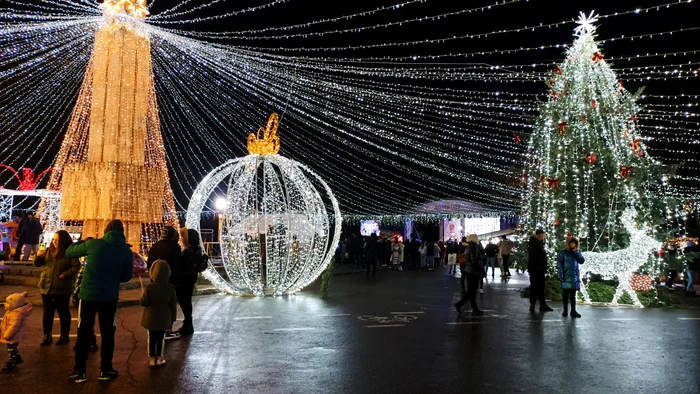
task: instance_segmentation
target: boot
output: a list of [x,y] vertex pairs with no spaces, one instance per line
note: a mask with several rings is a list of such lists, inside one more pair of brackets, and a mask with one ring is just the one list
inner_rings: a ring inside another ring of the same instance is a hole
[[43,338],[43,340],[40,344],[40,346],[46,346],[52,343],[53,342],[52,335],[50,334],[45,334]]
[[579,318],[582,316],[578,313],[577,313],[575,309],[572,309],[570,316],[573,318]]
[[191,336],[194,332],[193,325],[191,321],[185,321],[182,326],[178,332],[181,336]]
[[70,343],[69,342],[69,336],[67,335],[61,335],[56,343],[56,345],[61,345]]
[[540,309],[540,311],[547,312],[553,311],[553,309],[546,304],[541,304]]

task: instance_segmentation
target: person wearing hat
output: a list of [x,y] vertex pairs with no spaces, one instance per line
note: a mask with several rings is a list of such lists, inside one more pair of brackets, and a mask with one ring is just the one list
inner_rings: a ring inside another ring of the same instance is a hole
[[539,298],[541,312],[553,311],[553,309],[546,304],[545,295],[545,289],[546,281],[545,277],[548,267],[547,253],[545,247],[545,232],[541,229],[537,229],[535,233],[530,238],[528,246],[528,270],[530,277],[530,312],[534,312],[536,303]]

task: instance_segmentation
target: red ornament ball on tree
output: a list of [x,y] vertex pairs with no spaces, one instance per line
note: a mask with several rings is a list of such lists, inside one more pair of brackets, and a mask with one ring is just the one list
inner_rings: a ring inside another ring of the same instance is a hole
[[557,226],[561,225],[561,221],[558,219],[554,221],[554,225]]

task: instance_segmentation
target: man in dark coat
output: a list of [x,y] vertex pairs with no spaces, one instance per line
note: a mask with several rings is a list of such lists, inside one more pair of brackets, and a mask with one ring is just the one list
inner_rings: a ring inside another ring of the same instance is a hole
[[541,229],[537,229],[530,239],[528,246],[528,269],[531,284],[530,289],[530,311],[534,312],[536,302],[539,298],[540,304],[540,311],[553,311],[546,303],[545,296],[546,275],[548,266],[547,254],[545,248],[545,232]]
[[119,296],[120,282],[127,282],[132,278],[133,266],[133,254],[126,242],[123,223],[118,220],[113,220],[105,227],[104,236],[100,239],[91,239],[71,245],[65,252],[65,258],[79,258],[87,256],[84,275],[81,281],[79,297],[79,309],[78,334],[75,355],[75,367],[68,379],[80,384],[87,380],[86,375],[87,352],[94,335],[95,316],[98,315],[98,319],[102,341],[101,352],[101,372],[98,380],[105,381],[115,379],[118,375],[117,371],[113,369],[112,361],[115,344],[114,339],[116,327],[116,315]]
[[22,260],[28,261],[31,254],[35,256],[37,255],[39,247],[41,235],[44,229],[38,219],[36,219],[32,213],[28,213],[27,215],[26,224],[22,228],[20,236],[24,242]]
[[377,259],[381,254],[379,241],[376,233],[372,233],[370,237],[367,241],[364,247],[367,267],[365,272],[368,278],[370,274],[370,270],[372,270],[372,277],[376,276],[377,264]]
[[[169,280],[177,289],[182,279],[183,273],[182,254],[182,250],[179,244],[179,234],[178,230],[171,226],[166,226],[163,230],[160,241],[156,242],[149,250],[147,260],[147,265],[150,271],[151,265],[157,260],[162,260],[166,261],[170,268],[171,274]],[[170,329],[166,330],[165,339],[176,339],[181,336]]]

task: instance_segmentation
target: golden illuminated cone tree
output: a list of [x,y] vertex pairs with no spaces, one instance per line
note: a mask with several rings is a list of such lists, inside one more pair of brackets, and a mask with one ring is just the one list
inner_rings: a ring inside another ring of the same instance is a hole
[[97,30],[93,52],[66,135],[57,159],[49,186],[53,190],[62,190],[61,219],[69,221],[82,221],[84,236],[100,237],[108,221],[119,218],[125,224],[127,240],[134,245],[140,243],[143,224],[177,224],[174,201],[170,187],[152,72],[150,40],[138,27],[138,20],[148,15],[144,2],[137,0],[106,0],[103,6],[106,22]]

